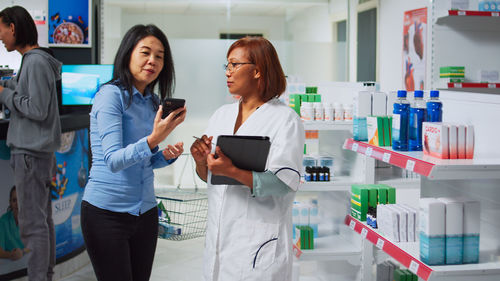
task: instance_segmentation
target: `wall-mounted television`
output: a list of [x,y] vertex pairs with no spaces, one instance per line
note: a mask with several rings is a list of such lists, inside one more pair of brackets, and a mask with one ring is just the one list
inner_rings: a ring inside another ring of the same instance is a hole
[[111,80],[113,73],[113,65],[87,65],[62,65],[62,78],[61,82],[62,86],[62,90],[59,99],[60,110],[61,114],[65,114],[73,112],[89,111],[95,95],[98,91],[101,85]]

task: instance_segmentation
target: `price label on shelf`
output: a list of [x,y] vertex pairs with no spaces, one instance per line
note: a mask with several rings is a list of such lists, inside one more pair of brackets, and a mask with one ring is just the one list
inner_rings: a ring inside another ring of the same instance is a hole
[[353,231],[355,229],[355,225],[356,225],[355,221],[351,220],[349,226]]
[[496,88],[496,84],[492,83],[490,83],[489,85],[488,83],[488,88]]
[[366,239],[368,232],[369,231],[365,228],[363,228],[361,232],[361,235],[363,239]]
[[352,151],[357,152],[359,144],[358,146],[358,143],[353,143],[352,148],[351,147]]
[[412,260],[411,260],[409,268],[409,270],[413,273],[417,275],[418,269],[419,269],[419,265],[416,261]]
[[454,88],[462,88],[462,83],[454,83]]
[[415,165],[415,161],[411,160],[407,160],[406,167],[406,169],[413,172]]
[[384,242],[385,241],[380,238],[378,238],[376,245],[377,248],[381,250],[383,250]]
[[491,16],[495,17],[499,17],[500,15],[500,13],[498,12],[493,12],[492,11]]
[[391,155],[390,153],[384,153],[383,156],[383,161],[387,163],[391,162],[390,161]]
[[457,15],[458,14],[460,16],[465,16],[466,14],[466,12],[464,11],[458,11]]
[[373,148],[371,147],[367,147],[365,153],[365,155],[371,157],[373,152]]

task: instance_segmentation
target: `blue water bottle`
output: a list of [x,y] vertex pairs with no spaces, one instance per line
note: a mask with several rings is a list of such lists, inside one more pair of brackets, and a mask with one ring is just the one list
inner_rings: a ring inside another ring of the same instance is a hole
[[434,90],[430,92],[430,98],[427,102],[427,114],[426,121],[429,122],[442,122],[442,104],[440,100],[439,99],[439,92],[440,91]]
[[392,148],[395,150],[404,151],[408,151],[408,138],[409,122],[410,104],[408,100],[406,99],[407,93],[405,90],[399,90],[397,94],[397,99],[393,106],[392,136]]
[[409,121],[409,151],[422,151],[422,124],[426,119],[426,103],[423,99],[423,91],[417,89],[414,93],[414,101],[411,103]]

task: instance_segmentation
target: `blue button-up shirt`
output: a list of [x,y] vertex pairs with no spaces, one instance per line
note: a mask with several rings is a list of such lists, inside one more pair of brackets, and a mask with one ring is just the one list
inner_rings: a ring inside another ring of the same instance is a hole
[[134,88],[130,106],[128,106],[129,93],[114,85],[103,85],[96,95],[94,101],[90,115],[90,137],[92,153],[92,166],[88,183],[82,199],[97,207],[116,212],[124,212],[136,215],[146,212],[156,206],[154,191],[154,176],[153,169],[163,167],[175,161],[165,159],[157,146],[152,152],[147,143],[146,138],[152,131],[156,113],[153,107],[153,99],[159,99],[150,93],[143,95]]

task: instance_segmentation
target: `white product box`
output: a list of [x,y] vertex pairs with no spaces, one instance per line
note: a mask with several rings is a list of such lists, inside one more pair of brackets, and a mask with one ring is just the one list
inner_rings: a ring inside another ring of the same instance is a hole
[[409,242],[408,239],[408,211],[397,204],[392,204],[391,207],[396,210],[399,214],[399,226],[400,242]]
[[474,145],[475,140],[474,133],[474,126],[472,125],[466,125],[466,159],[473,159],[474,155]]
[[448,124],[450,125],[447,125],[449,130],[449,159],[458,159],[458,135],[457,126],[452,124]]
[[397,99],[397,92],[389,92],[387,95],[387,111],[386,115],[388,116],[392,116],[393,114],[393,106]]
[[366,117],[370,115],[372,115],[371,108],[372,110],[372,93],[368,91],[360,91],[356,94],[355,95],[354,100],[354,104],[353,115],[356,117]]
[[419,209],[420,257],[423,262],[429,265],[441,265],[445,264],[445,204],[442,202],[434,198],[421,198],[419,202]]
[[443,123],[437,122],[423,122],[423,132],[424,146],[423,144],[424,155],[428,155],[439,158],[444,159],[449,159],[449,147],[448,140],[449,142],[448,130],[447,126]]
[[375,116],[386,116],[387,114],[387,95],[383,92],[374,92],[372,96],[372,115]]
[[458,125],[457,128],[457,138],[458,154],[458,158],[461,159],[465,159],[466,157],[466,132],[465,125]]
[[390,240],[394,242],[400,242],[399,231],[399,213],[389,207],[391,204],[384,205],[380,203],[377,207],[377,223],[380,231]]
[[458,199],[463,202],[464,213],[463,214],[463,233],[464,237],[463,244],[464,249],[463,254],[463,263],[479,263],[480,227],[480,202],[469,199],[463,198]]
[[416,240],[416,235],[417,215],[417,210],[407,205],[403,204],[404,205],[399,205],[400,207],[405,208],[408,212],[408,216],[407,220],[408,230],[407,234],[408,236],[408,242],[415,242]]
[[437,199],[445,204],[445,236],[446,234],[445,247],[446,251],[445,258],[445,264],[462,264],[463,260],[463,218],[464,212],[463,203],[455,198],[450,198],[445,197]]
[[499,82],[499,71],[497,70],[478,70],[478,81],[482,82],[486,82],[490,83]]

